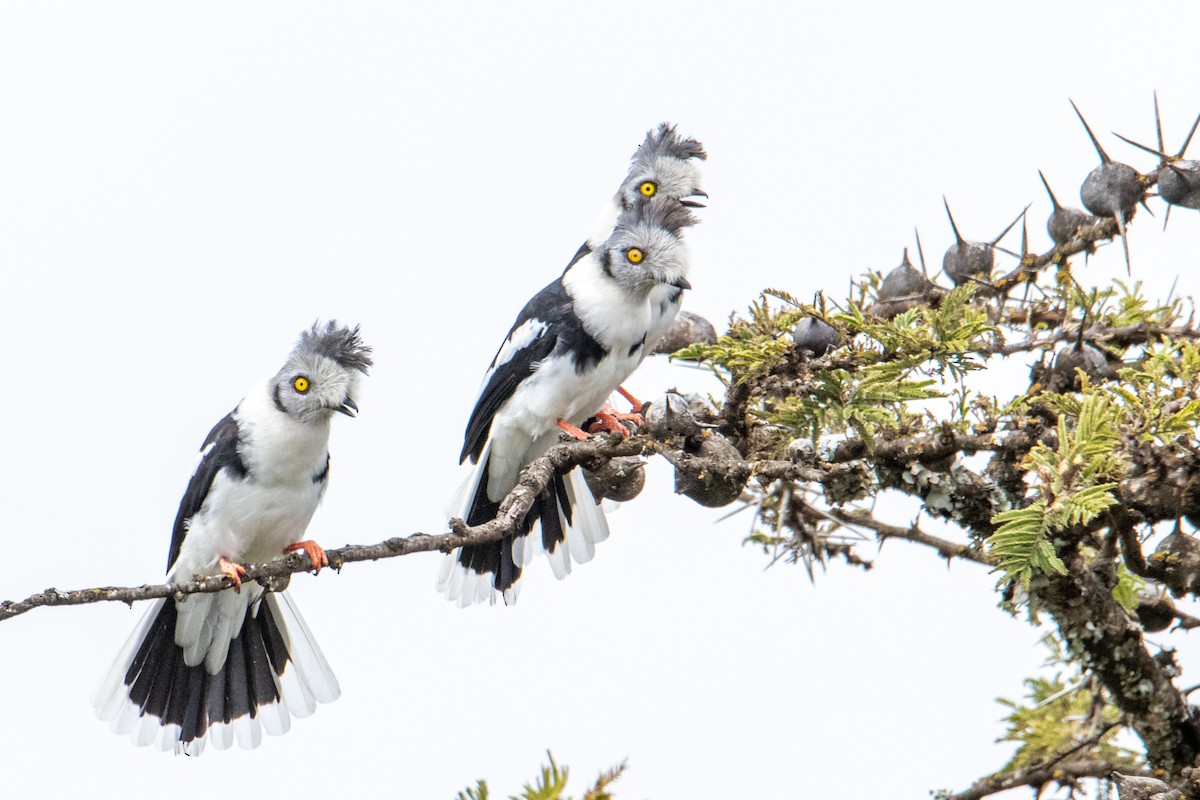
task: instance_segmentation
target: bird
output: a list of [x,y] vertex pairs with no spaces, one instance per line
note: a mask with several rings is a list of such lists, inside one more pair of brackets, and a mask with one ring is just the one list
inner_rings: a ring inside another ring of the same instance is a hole
[[332,702],[340,693],[338,683],[285,588],[287,579],[277,580],[268,589],[253,580],[243,584],[244,564],[272,560],[303,549],[317,572],[329,563],[321,546],[301,538],[326,491],[330,467],[328,443],[333,413],[355,416],[358,379],[372,366],[371,348],[362,343],[358,330],[330,322],[304,330],[279,372],[251,387],[239,404],[210,430],[179,506],[170,541],[167,572],[171,583],[186,582],[196,575],[224,574],[232,580],[232,589],[154,600],[92,697],[97,715],[117,733],[129,734],[135,744],[194,756],[202,753],[208,741],[217,749],[257,747],[264,732],[277,735],[290,729],[290,717],[308,717],[318,702]]
[[[664,121],[655,129],[650,130],[633,155],[627,174],[609,203],[605,206],[594,233],[580,248],[580,252],[589,252],[609,236],[620,214],[655,198],[670,197],[690,208],[704,208],[703,204],[692,198],[709,196],[701,187],[701,176],[698,162],[707,160],[707,154],[699,141],[681,136],[674,125]],[[651,293],[651,306],[656,310],[647,337],[643,358],[653,353],[655,347],[671,327],[681,307],[684,290],[675,286],[666,285],[655,287]],[[622,386],[616,389],[638,410],[644,405]]]
[[[595,415],[611,429],[625,431],[618,421],[599,411],[615,388],[642,362],[653,318],[650,299],[656,287],[687,289],[688,254],[680,232],[696,221],[689,208],[666,194],[623,210],[609,236],[600,244],[578,252],[561,275],[525,304],[490,365],[465,431],[460,463],[470,459],[475,466],[456,499],[452,513],[472,526],[495,518],[501,501],[516,484],[521,469],[554,444],[561,430],[581,439],[587,436],[578,426]],[[606,521],[577,468],[554,477],[515,532],[499,541],[457,548],[444,559],[436,587],[462,607],[495,599],[498,591],[509,605],[517,600],[520,573],[538,550],[546,553],[556,578],[566,577],[573,561],[583,564],[593,556],[595,544],[609,536]],[[530,536],[535,524],[540,524],[541,536]]]

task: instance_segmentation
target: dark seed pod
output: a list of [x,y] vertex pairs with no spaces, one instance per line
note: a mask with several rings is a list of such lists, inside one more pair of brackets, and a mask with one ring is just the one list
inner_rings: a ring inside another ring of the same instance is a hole
[[1092,380],[1104,379],[1109,374],[1107,358],[1102,350],[1081,341],[1074,344],[1066,345],[1057,352],[1050,372],[1051,376],[1049,388],[1053,391],[1078,391],[1082,385],[1076,369],[1080,370]]
[[1112,780],[1116,783],[1119,794],[1119,800],[1178,800],[1182,797],[1181,793],[1163,781],[1156,778],[1128,776],[1115,771],[1111,773]]
[[584,469],[584,476],[588,486],[597,502],[606,498],[619,502],[627,502],[635,498],[642,490],[645,484],[644,463],[639,456],[613,458],[596,470]]
[[1084,207],[1096,216],[1115,219],[1122,240],[1128,271],[1130,266],[1125,224],[1132,216],[1137,204],[1145,199],[1145,190],[1139,173],[1131,166],[1112,160],[1102,147],[1079,110],[1072,101],[1072,105],[1080,119],[1101,160],[1101,164],[1086,177],[1080,192]]
[[1175,155],[1166,154],[1162,130],[1161,119],[1156,92],[1154,98],[1157,141],[1158,149],[1150,148],[1118,134],[1118,138],[1140,149],[1158,156],[1161,158],[1158,176],[1158,193],[1168,204],[1200,210],[1200,162],[1192,160],[1184,160],[1183,156],[1200,123],[1200,116],[1198,116],[1182,146]]
[[1176,498],[1179,512],[1183,514],[1185,519],[1195,527],[1200,528],[1200,469],[1188,468],[1183,473],[1183,481]]
[[1044,174],[1039,169],[1038,174],[1052,202],[1053,209],[1047,221],[1047,230],[1051,238],[1058,247],[1064,245],[1078,234],[1080,229],[1095,222],[1096,218],[1081,209],[1065,207],[1060,204],[1049,186]]
[[885,275],[878,290],[876,303],[870,308],[870,312],[877,316],[890,319],[912,308],[923,305],[936,305],[942,293],[927,277],[924,271],[924,260],[922,255],[922,270],[917,270],[909,259],[907,247],[905,247],[901,264],[890,271]]
[[835,327],[815,317],[809,317],[800,320],[795,327],[793,336],[796,347],[800,350],[805,351],[817,356],[825,355],[829,350],[838,348],[845,343],[845,336]]
[[1164,166],[1160,171],[1158,180],[1159,194],[1167,203],[1192,209],[1200,209],[1200,161],[1182,160]]
[[687,398],[676,392],[668,391],[662,399],[651,402],[644,413],[648,432],[657,439],[666,440],[677,438],[688,438],[699,434],[701,429],[692,412]]
[[1164,631],[1170,626],[1176,617],[1176,612],[1174,604],[1162,591],[1142,590],[1138,595],[1138,605],[1136,609],[1136,616],[1144,631],[1152,633]]
[[1161,568],[1162,582],[1177,597],[1200,590],[1200,543],[1192,536],[1183,532],[1181,527],[1177,526],[1174,531],[1161,541],[1149,560]]
[[990,282],[992,270],[994,266],[996,245],[1022,217],[1017,217],[994,239],[989,242],[966,241],[960,233],[945,198],[943,198],[945,207],[957,242],[947,250],[943,259],[943,271],[956,285],[973,284],[977,286],[981,294],[991,294]]
[[[709,471],[689,472],[676,468],[675,479],[675,492],[684,494],[702,506],[713,508],[725,506],[737,500],[741,495],[746,483],[746,479],[739,480]],[[740,454],[730,442],[718,436],[703,436],[694,440],[694,445],[688,447],[687,452],[691,455],[711,459],[725,459],[731,462],[740,461]]]
[[717,334],[712,324],[702,317],[686,310],[682,310],[678,314],[673,324],[653,348],[652,354],[663,354],[670,355],[692,344],[715,344],[717,340]]
[[909,259],[908,250],[904,248],[901,264],[893,269],[883,278],[878,293],[879,301],[918,300],[928,297],[933,288],[933,284],[922,272],[916,269]]

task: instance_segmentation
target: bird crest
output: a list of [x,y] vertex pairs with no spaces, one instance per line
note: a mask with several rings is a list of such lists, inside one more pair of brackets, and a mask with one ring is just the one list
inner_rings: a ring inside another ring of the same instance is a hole
[[644,142],[639,147],[632,159],[634,163],[642,162],[649,164],[660,155],[685,161],[694,158],[706,160],[707,156],[702,144],[695,139],[682,137],[678,134],[674,125],[664,122],[656,128],[649,131]]
[[360,335],[360,329],[357,325],[352,328],[338,325],[337,320],[330,320],[323,327],[318,320],[307,330],[302,333],[295,353],[309,353],[326,357],[348,370],[355,370],[366,374],[373,361],[370,355],[372,348],[363,344]]

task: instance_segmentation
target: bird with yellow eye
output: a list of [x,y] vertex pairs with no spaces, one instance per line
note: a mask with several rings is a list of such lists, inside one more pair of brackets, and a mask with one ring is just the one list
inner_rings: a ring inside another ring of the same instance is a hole
[[[699,165],[707,156],[702,144],[697,140],[680,136],[673,125],[662,123],[657,129],[651,130],[633,155],[628,173],[603,214],[596,233],[581,247],[580,252],[589,252],[610,234],[619,215],[642,204],[660,201],[664,197],[674,199],[687,208],[702,208],[703,204],[694,198],[708,198],[701,186]],[[643,357],[652,352],[659,341],[671,327],[681,307],[684,290],[673,286],[659,286],[652,291],[651,304],[656,310],[654,321],[648,332]],[[616,389],[632,406],[631,413],[623,415],[608,405],[604,410],[616,419],[630,421],[640,427],[645,425],[640,412],[645,405],[622,385]],[[627,254],[630,263],[640,263]]]
[[[602,429],[628,434],[620,419],[637,415],[618,415],[607,404],[608,398],[644,359],[663,311],[655,293],[665,289],[675,298],[691,287],[686,277],[688,258],[680,233],[696,221],[688,204],[662,190],[661,180],[626,178],[629,193],[620,193],[612,226],[604,238],[585,242],[561,276],[532,298],[518,316],[490,366],[465,433],[460,462],[470,459],[475,465],[459,495],[463,501],[454,514],[473,526],[493,519],[524,466],[557,442],[560,431],[584,440],[590,435],[579,427],[593,417]],[[572,566],[592,559],[596,544],[608,537],[607,521],[577,467],[564,474],[556,474],[512,535],[500,541],[458,548],[445,558],[436,587],[461,606],[494,600],[498,591],[506,603],[515,602],[523,569],[538,551],[545,554],[557,579],[568,575]],[[679,144],[672,128],[651,134],[640,153],[649,156],[668,144]],[[649,167],[662,169],[662,164],[651,157]]]

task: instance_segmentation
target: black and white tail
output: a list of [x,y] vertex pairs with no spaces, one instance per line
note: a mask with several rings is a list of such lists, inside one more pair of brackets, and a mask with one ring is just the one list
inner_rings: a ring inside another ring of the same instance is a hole
[[[597,504],[578,467],[564,474],[555,474],[548,489],[538,497],[515,534],[498,541],[455,549],[444,558],[436,588],[461,607],[483,602],[495,603],[497,591],[501,593],[506,604],[515,604],[520,586],[518,582],[523,570],[537,553],[545,553],[555,577],[561,580],[570,573],[572,563],[585,564],[594,556],[596,544],[608,538],[609,532],[603,512]],[[460,491],[450,515],[464,519],[470,526],[493,520],[501,502],[487,497],[489,454],[486,450]]]
[[257,748],[264,732],[276,736],[290,729],[290,717],[309,717],[318,702],[330,702],[340,696],[339,684],[287,593],[264,592],[257,584],[246,584],[239,595],[231,591],[190,595],[182,605],[166,598],[154,601],[95,692],[93,700],[97,715],[117,733],[128,734],[135,744],[194,756],[203,752],[207,741],[218,749],[227,749],[235,742],[242,748]]

